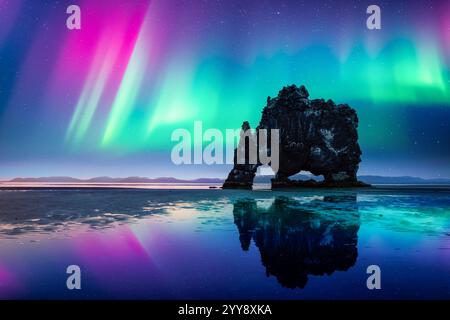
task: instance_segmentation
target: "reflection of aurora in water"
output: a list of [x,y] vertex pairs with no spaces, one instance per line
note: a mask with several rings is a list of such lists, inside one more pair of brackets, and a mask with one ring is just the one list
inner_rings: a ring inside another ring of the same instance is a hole
[[[168,190],[117,190],[109,189],[87,190],[56,190],[0,191],[0,235],[17,235],[37,232],[45,233],[84,225],[93,229],[111,227],[119,223],[138,222],[142,219],[150,219],[154,215],[166,215],[185,210],[190,210],[213,213],[206,220],[211,224],[220,225],[230,205],[254,201],[255,210],[282,211],[285,205],[288,210],[299,212],[303,214],[320,213],[320,219],[326,221],[335,221],[341,224],[354,223],[354,215],[359,214],[362,223],[395,231],[425,233],[438,236],[450,232],[450,190],[427,190],[415,189],[394,191],[389,189],[373,189],[353,191],[320,191],[314,190],[298,192],[260,192],[246,193],[244,198],[240,192],[203,190],[178,190],[176,194]],[[279,195],[290,201],[281,201]],[[272,205],[284,205],[280,208]]]
[[410,194],[406,193],[394,195],[387,194],[383,195],[362,195],[358,197],[359,209],[364,223],[371,224],[391,230],[403,232],[414,232],[438,236],[446,233],[450,236],[450,198],[447,192],[436,192],[430,191],[426,194]]
[[[238,299],[251,297],[265,299],[288,298],[437,298],[448,297],[450,281],[446,282],[450,260],[450,190],[406,189],[399,190],[370,188],[362,190],[309,190],[284,192],[219,190],[52,190],[0,191],[0,283],[0,297],[36,298],[61,297],[71,298],[70,292],[62,291],[59,275],[66,280],[64,271],[68,264],[80,264],[86,279],[81,295],[86,298],[205,298]],[[383,271],[383,291],[376,296],[365,287],[367,264],[379,264]]]

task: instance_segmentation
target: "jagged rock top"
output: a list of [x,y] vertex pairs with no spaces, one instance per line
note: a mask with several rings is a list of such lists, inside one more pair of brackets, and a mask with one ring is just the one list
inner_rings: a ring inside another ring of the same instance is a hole
[[307,90],[303,85],[298,88],[295,84],[290,86],[286,86],[282,88],[279,92],[278,97],[272,99],[272,98],[268,97],[267,101],[267,105],[269,108],[280,107],[284,107],[282,106],[288,107],[297,105],[300,103],[306,103],[309,96],[309,92]]
[[322,110],[323,111],[339,114],[339,116],[344,117],[350,121],[353,126],[357,127],[358,123],[358,119],[355,110],[347,104],[337,104],[331,99],[326,100],[324,99],[309,99],[309,93],[304,85],[299,86],[293,85],[283,87],[275,98],[267,97],[267,105],[263,110],[263,115],[261,123],[264,123],[264,119],[268,116],[272,117],[279,112],[290,111],[307,111],[307,115],[313,113],[317,116],[321,115]]

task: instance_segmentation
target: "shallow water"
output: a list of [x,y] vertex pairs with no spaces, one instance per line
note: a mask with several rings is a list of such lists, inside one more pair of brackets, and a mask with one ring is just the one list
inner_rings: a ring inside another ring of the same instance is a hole
[[[81,189],[0,190],[0,298],[63,299],[145,298],[154,299],[372,299],[415,299],[450,298],[450,188],[415,188],[381,187],[355,190],[309,190],[282,192],[267,191],[201,190]],[[82,290],[68,290],[66,286],[66,267],[77,264],[81,269]],[[368,265],[378,265],[381,270],[381,290],[367,290]]]

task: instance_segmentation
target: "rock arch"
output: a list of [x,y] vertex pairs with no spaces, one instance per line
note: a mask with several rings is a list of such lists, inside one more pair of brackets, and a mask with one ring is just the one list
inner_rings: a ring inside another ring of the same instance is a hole
[[[358,118],[355,110],[346,104],[336,104],[331,100],[318,99],[310,100],[308,90],[303,86],[291,85],[283,88],[275,98],[267,97],[267,104],[263,110],[260,122],[256,130],[263,129],[279,129],[280,139],[279,169],[272,181],[272,188],[299,187],[359,187],[368,185],[357,181],[357,173],[361,159],[361,151],[358,141]],[[234,165],[222,188],[238,188],[251,189],[257,168],[261,164],[237,164],[236,159],[236,149]],[[324,182],[306,181],[293,181],[288,178],[302,171],[308,171],[315,175],[324,175]],[[245,131],[251,128],[246,120],[241,127]],[[244,141],[240,141],[238,148],[243,146]]]

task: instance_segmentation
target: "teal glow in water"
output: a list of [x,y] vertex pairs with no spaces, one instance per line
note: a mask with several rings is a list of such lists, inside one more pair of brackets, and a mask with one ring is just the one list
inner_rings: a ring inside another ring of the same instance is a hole
[[[191,190],[73,190],[0,191],[0,298],[48,298],[89,299],[108,298],[201,299],[208,298],[241,299],[299,299],[322,298],[327,299],[450,298],[450,189],[374,188],[361,190],[314,190],[283,192],[257,191]],[[66,267],[73,264],[80,265],[82,272],[82,291],[66,290]],[[381,267],[382,290],[367,290],[367,267],[373,263]]]

